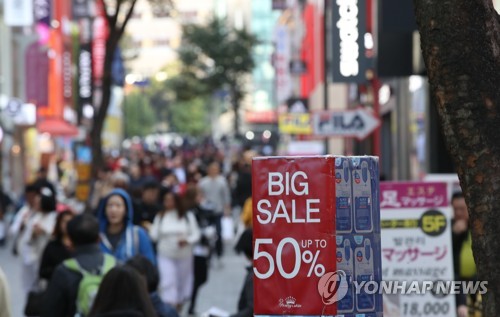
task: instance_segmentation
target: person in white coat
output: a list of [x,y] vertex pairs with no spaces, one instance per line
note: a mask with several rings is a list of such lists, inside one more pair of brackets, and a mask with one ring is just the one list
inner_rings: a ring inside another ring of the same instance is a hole
[[38,289],[38,276],[41,257],[44,250],[51,237],[55,226],[57,215],[55,211],[56,207],[56,202],[55,193],[48,187],[36,187],[36,193],[29,202],[27,207],[19,212],[19,224],[15,223],[19,228],[17,233],[16,250],[22,259],[22,274],[23,288],[26,295],[32,290]]
[[185,210],[179,196],[171,192],[167,192],[162,195],[163,203],[163,211],[157,214],[152,225],[150,233],[152,240],[157,243],[157,261],[160,274],[160,281],[159,292],[161,299],[165,302],[174,306],[180,311],[184,303],[190,299],[193,285],[193,246],[199,241],[201,234],[195,217],[192,213]]

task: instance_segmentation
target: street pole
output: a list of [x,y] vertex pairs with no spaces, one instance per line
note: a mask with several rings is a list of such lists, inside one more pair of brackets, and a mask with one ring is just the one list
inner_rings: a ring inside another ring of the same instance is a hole
[[[323,71],[324,79],[323,77],[324,82],[323,99],[324,99],[323,108],[326,112],[329,108],[328,87],[328,80],[329,76],[328,74],[329,70],[328,55],[329,50],[328,48],[330,43],[329,38],[329,26],[328,22],[330,18],[330,11],[329,0],[324,0],[323,26],[324,45],[323,46],[323,61],[324,73]],[[325,153],[329,154],[330,151],[329,146],[329,138],[325,137],[324,143]]]
[[[380,80],[375,76],[370,82],[372,87],[373,103],[373,109],[374,115],[377,119],[381,120],[380,115],[379,91],[380,89]],[[381,128],[382,124],[380,124],[373,133],[373,155],[379,157],[379,161],[381,158]]]

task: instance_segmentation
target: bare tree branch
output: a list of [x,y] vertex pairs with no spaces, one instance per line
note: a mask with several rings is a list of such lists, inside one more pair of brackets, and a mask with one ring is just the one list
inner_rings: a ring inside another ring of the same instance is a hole
[[117,0],[117,2],[114,14],[113,15],[110,20],[110,26],[111,30],[115,29],[115,28],[117,24],[118,18],[122,4],[123,4],[124,0]]
[[126,16],[118,32],[117,37],[119,40],[123,34],[124,34],[126,26],[127,26],[128,22],[132,16],[134,11],[135,6],[137,2],[137,0],[133,0],[132,4],[131,4]]

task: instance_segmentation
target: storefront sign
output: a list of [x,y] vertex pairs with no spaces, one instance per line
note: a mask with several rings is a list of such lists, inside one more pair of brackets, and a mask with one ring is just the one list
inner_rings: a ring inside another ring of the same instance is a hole
[[439,284],[433,282],[443,281],[448,283],[454,279],[453,268],[453,250],[451,242],[451,218],[452,214],[447,193],[447,183],[415,182],[381,183],[381,200],[382,254],[383,280],[387,282],[407,282],[405,283],[418,282],[420,286],[427,283],[433,287],[434,291],[424,292],[420,289],[404,293],[400,292],[389,295],[384,295],[384,317],[435,316],[455,316],[455,295],[437,291]]
[[364,36],[367,31],[366,26],[367,13],[366,8],[366,1],[350,0],[337,0],[332,2],[333,12],[333,63],[332,67],[334,72],[333,77],[333,82],[365,82],[368,63],[365,53]]
[[361,108],[358,109],[341,111],[326,111],[314,112],[312,115],[312,123],[314,135],[320,136],[356,137],[361,140],[368,136],[380,125],[380,121],[368,111]]
[[280,114],[278,121],[279,125],[278,125],[280,133],[286,134],[301,135],[309,135],[312,133],[311,118],[310,113],[290,113],[286,114]]

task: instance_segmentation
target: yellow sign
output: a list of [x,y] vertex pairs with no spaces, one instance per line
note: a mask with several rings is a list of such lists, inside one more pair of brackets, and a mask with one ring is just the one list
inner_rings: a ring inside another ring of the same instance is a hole
[[91,168],[90,164],[78,163],[76,165],[76,169],[78,177],[78,180],[81,182],[90,180],[91,176]]
[[308,135],[312,134],[311,117],[309,113],[291,113],[287,114],[281,114],[278,119],[279,123],[279,129],[280,133],[287,134],[291,134]]
[[78,183],[76,188],[76,192],[75,195],[78,200],[83,202],[87,201],[88,198],[90,194],[90,185],[87,183]]

